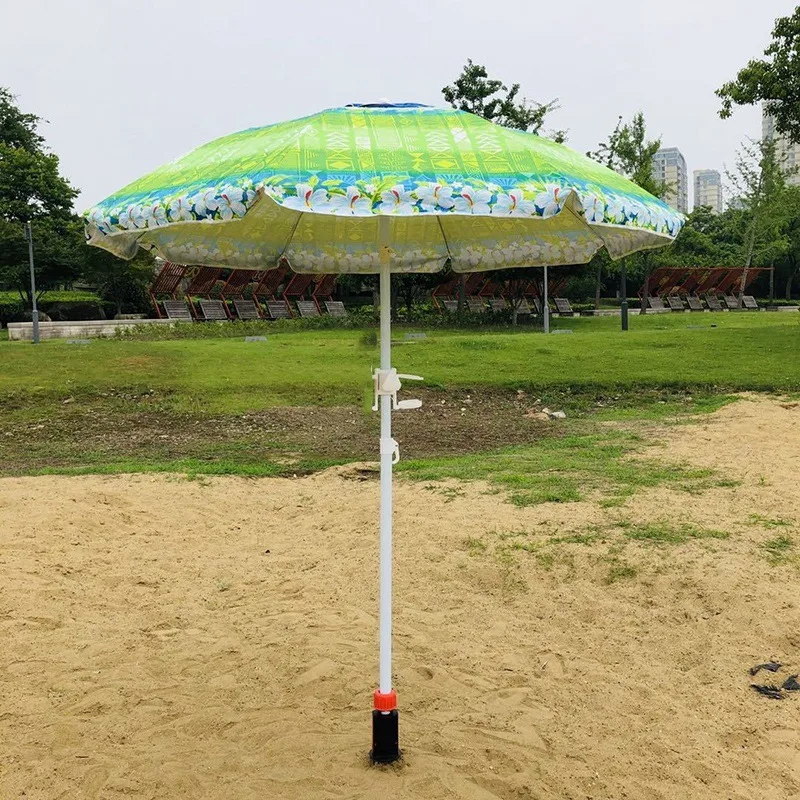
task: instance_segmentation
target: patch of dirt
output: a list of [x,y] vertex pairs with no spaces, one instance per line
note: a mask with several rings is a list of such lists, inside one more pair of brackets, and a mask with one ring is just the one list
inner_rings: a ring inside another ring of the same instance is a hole
[[[295,480],[220,478],[188,481],[175,476],[1,478],[0,482],[0,617],[4,646],[0,655],[0,797],[307,798],[311,797],[428,800],[523,798],[662,800],[780,800],[800,796],[800,698],[791,695],[779,702],[755,694],[748,668],[772,659],[800,672],[800,616],[797,567],[769,565],[762,547],[777,531],[798,540],[800,513],[800,409],[761,399],[740,402],[694,424],[666,430],[662,459],[713,467],[743,482],[697,496],[661,488],[641,492],[613,510],[588,502],[515,507],[477,483],[446,493],[403,481],[396,484],[394,680],[399,696],[403,765],[386,769],[369,767],[371,693],[377,679],[377,485],[353,479],[351,466]],[[659,518],[726,531],[730,537],[663,546],[569,536],[629,521],[652,522]],[[497,560],[475,543],[507,533],[535,544],[558,536],[559,559],[541,559],[535,547]],[[617,580],[606,582],[611,556]]]
[[[14,425],[0,419],[0,472],[22,471],[42,465],[55,466],[81,464],[81,452],[107,453],[109,457],[169,460],[187,457],[208,458],[212,446],[215,457],[242,455],[242,447],[251,446],[255,454],[274,458],[305,453],[321,459],[375,459],[379,432],[379,415],[355,406],[274,407],[255,414],[214,416],[168,413],[156,407],[158,396],[147,395],[128,400],[115,396],[114,402],[81,398],[67,404],[61,403],[53,414]],[[421,409],[393,414],[393,435],[401,445],[405,459],[481,451],[533,442],[546,435],[560,435],[558,424],[531,418],[530,409],[536,407],[531,398],[514,392],[453,392],[422,390],[414,393],[424,401]]]

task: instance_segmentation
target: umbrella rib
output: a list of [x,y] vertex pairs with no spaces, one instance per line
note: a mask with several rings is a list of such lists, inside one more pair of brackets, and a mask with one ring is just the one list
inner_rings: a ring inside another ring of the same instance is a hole
[[442,215],[437,213],[437,220],[443,239],[448,255],[448,259],[450,260],[452,269],[452,255],[449,246],[448,240],[443,228],[442,219]]
[[294,224],[283,248],[280,255],[276,261],[276,265],[280,264],[281,260],[286,258],[285,253],[292,240],[298,226],[301,218],[304,212],[299,212],[296,220]]

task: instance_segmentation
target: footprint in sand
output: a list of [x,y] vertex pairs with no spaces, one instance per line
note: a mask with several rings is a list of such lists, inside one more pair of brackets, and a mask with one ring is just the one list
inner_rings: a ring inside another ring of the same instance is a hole
[[559,679],[564,678],[566,672],[564,659],[560,654],[548,651],[542,651],[536,655],[540,669],[540,674]]
[[306,671],[300,675],[296,681],[296,685],[306,685],[315,681],[326,677],[336,672],[338,668],[335,662],[329,659],[325,659]]
[[770,731],[763,734],[766,741],[763,750],[766,756],[781,765],[788,766],[794,779],[800,782],[800,747],[797,728],[788,729],[784,728]]

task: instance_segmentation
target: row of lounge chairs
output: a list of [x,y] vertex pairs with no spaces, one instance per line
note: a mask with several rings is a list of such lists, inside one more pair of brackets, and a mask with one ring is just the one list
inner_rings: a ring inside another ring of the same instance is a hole
[[[485,298],[477,296],[470,296],[465,298],[465,307],[468,312],[474,314],[484,313],[488,311],[495,313],[501,313],[512,310],[514,301],[508,301],[504,298],[498,297]],[[543,309],[541,300],[537,297],[522,298],[517,305],[517,315],[541,314]],[[553,298],[554,307],[551,307],[550,312],[562,316],[574,316],[574,312],[567,298]],[[439,302],[445,311],[453,313],[458,311],[458,301],[453,299],[440,299]]]
[[297,300],[294,304],[294,309],[288,301],[268,301],[262,304],[253,299],[235,298],[229,302],[217,299],[201,299],[187,302],[186,300],[165,300],[161,303],[166,318],[178,321],[203,321],[258,320],[262,319],[273,320],[293,318],[296,314],[303,318],[317,317],[325,313],[330,316],[343,317],[348,314],[342,301],[326,300],[321,307],[315,300]]
[[654,296],[648,297],[648,308],[655,312],[680,311],[722,311],[726,310],[735,311],[746,310],[759,311],[759,306],[753,296],[744,296],[740,299],[733,295],[725,295],[721,297],[710,292],[703,297],[688,295],[682,297],[678,295],[669,295],[665,298]]

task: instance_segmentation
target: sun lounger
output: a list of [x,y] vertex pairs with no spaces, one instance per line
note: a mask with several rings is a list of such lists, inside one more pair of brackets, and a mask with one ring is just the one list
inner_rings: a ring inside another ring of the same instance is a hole
[[667,297],[667,301],[669,308],[673,311],[685,311],[685,307],[681,298],[675,295],[671,295]]
[[[529,303],[526,298],[522,298],[519,302],[517,306],[517,315],[531,315],[532,311]],[[534,298],[534,303],[538,302]]]
[[754,297],[745,295],[742,298],[743,305],[745,309],[750,310],[759,310],[758,304]]
[[494,313],[501,313],[505,311],[507,307],[504,299],[500,298],[493,298],[489,300],[490,310]]
[[342,317],[348,316],[343,301],[335,301],[327,300],[325,303],[325,307],[329,316]]
[[239,298],[232,301],[238,319],[243,320],[256,320],[261,318],[261,315],[258,304],[253,300],[248,300]]
[[709,310],[714,311],[722,311],[723,309],[718,298],[712,294],[707,294],[705,299],[708,306]]
[[556,312],[560,315],[574,316],[574,312],[567,298],[553,298],[553,301],[556,307]]
[[444,307],[446,311],[454,313],[458,311],[458,301],[450,299],[444,299],[440,301]]
[[296,303],[297,309],[301,317],[305,318],[316,317],[320,316],[319,309],[314,301],[298,300]]
[[649,296],[648,299],[648,304],[650,309],[657,312],[665,311],[667,310],[661,298],[657,296]]
[[185,301],[167,300],[162,303],[168,319],[171,319],[183,321],[194,321],[188,305]]
[[703,311],[704,309],[702,302],[700,298],[692,295],[688,295],[686,299],[690,311]]
[[282,301],[267,301],[266,305],[268,314],[271,320],[284,319],[290,319],[292,316],[290,309],[287,303]]
[[733,295],[725,295],[724,300],[726,307],[730,310],[741,310],[741,305],[737,297]]
[[224,304],[221,300],[202,300],[198,300],[203,320],[208,321],[227,321],[229,317]]
[[486,311],[486,307],[485,303],[481,298],[475,297],[468,297],[466,301],[469,312],[475,314],[483,313]]

